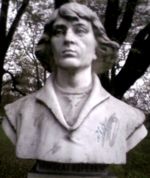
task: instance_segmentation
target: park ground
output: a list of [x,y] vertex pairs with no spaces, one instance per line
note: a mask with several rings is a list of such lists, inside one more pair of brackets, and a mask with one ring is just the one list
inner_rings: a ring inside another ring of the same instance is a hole
[[[135,149],[129,152],[127,156],[128,158],[127,163],[126,165],[112,166],[111,165],[111,169],[118,177],[119,178],[150,178],[150,133]],[[34,164],[34,160],[25,160],[17,159],[15,156],[15,151],[14,147],[5,135],[2,130],[1,125],[0,128],[0,178],[26,178],[27,172],[32,168]]]

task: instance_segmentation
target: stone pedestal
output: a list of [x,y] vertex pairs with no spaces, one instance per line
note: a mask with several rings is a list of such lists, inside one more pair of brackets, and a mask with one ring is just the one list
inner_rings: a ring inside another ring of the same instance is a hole
[[33,173],[29,173],[27,177],[28,178],[118,178],[116,176],[110,175],[109,176],[105,175],[102,176],[100,175],[95,176],[97,175],[88,175],[90,176],[86,175],[82,176],[80,175],[76,176],[78,175],[61,175],[51,174],[47,174]]
[[111,174],[109,170],[107,165],[89,164],[71,164],[57,163],[41,161],[37,161],[36,165],[33,168],[28,174],[27,178],[117,178],[117,177]]

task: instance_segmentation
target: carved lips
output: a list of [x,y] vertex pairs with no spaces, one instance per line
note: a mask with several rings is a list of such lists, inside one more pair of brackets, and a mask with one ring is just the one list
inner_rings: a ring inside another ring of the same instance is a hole
[[65,57],[76,57],[77,56],[77,52],[74,50],[70,49],[66,49],[62,51],[62,56]]

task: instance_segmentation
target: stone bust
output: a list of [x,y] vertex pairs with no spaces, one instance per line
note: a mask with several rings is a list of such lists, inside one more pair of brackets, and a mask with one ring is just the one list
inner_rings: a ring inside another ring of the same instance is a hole
[[2,125],[5,132],[16,147],[16,153],[17,157],[25,159],[36,159],[50,162],[65,163],[112,164],[122,164],[126,163],[126,153],[140,142],[147,135],[147,130],[143,124],[145,117],[143,112],[117,99],[110,94],[102,87],[95,71],[101,72],[110,66],[118,48],[118,44],[110,40],[106,34],[103,26],[95,13],[84,5],[72,2],[66,4],[55,10],[47,24],[45,26],[43,35],[38,44],[36,50],[36,55],[44,67],[51,73],[45,85],[38,91],[22,98],[12,103],[5,106],[5,109],[7,117],[3,121]]

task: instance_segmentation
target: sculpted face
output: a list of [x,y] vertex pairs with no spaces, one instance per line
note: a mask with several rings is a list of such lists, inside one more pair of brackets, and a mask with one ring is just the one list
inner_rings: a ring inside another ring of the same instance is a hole
[[57,67],[66,68],[71,68],[78,69],[85,68],[91,66],[92,61],[97,58],[95,52],[96,48],[96,41],[92,27],[91,23],[83,19],[76,19],[70,20],[68,21],[60,17],[58,17],[54,23],[53,26],[53,34],[51,40],[51,44],[52,46],[55,63]]

